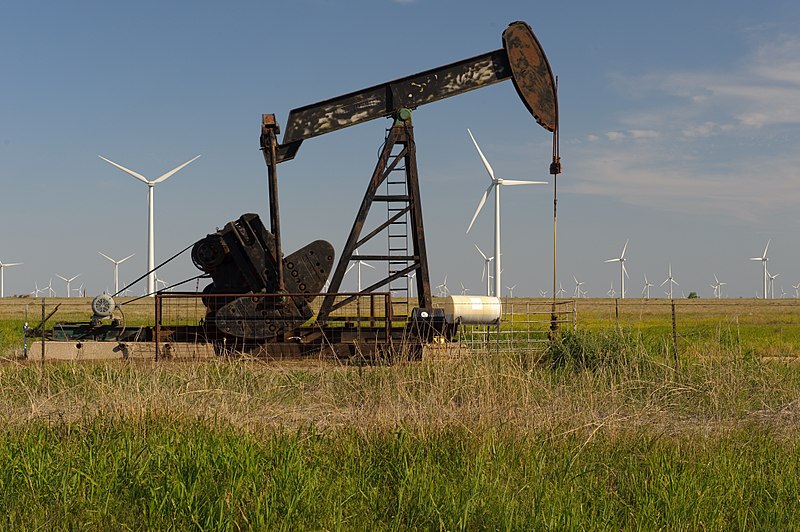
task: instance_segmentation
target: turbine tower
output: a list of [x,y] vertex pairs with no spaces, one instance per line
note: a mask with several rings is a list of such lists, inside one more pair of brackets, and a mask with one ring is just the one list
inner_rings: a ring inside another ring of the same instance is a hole
[[98,251],[99,254],[114,264],[114,296],[118,295],[119,291],[119,279],[118,275],[119,269],[119,265],[134,256],[136,254],[132,254],[120,260],[116,260],[103,253]]
[[625,285],[624,281],[626,276],[628,276],[625,266],[625,253],[628,243],[627,239],[626,242],[620,255],[620,257],[611,259],[605,261],[606,263],[615,262],[620,262],[621,292],[621,298],[624,299],[625,297]]
[[0,260],[0,298],[4,297],[4,271],[6,267],[11,267],[24,264],[22,263],[2,263]]
[[767,256],[767,252],[771,239],[767,243],[765,247],[764,251],[761,257],[753,257],[749,260],[761,261],[763,266],[763,289],[764,299],[768,299],[768,280],[767,263],[768,259]]
[[147,295],[153,296],[156,289],[155,276],[154,237],[153,197],[155,185],[164,181],[183,168],[201,156],[199,155],[153,180],[149,180],[140,174],[122,166],[102,156],[100,158],[146,184],[148,187],[148,244],[147,267]]
[[494,296],[499,297],[501,290],[501,264],[500,225],[500,186],[508,185],[548,184],[547,182],[535,181],[506,180],[495,176],[494,171],[482,152],[470,130],[468,128],[468,132],[488,174],[491,180],[490,186],[486,189],[480,201],[467,230],[468,233],[486,201],[490,193],[494,188],[495,198],[495,224],[494,228],[495,232],[494,237],[495,250],[494,255],[495,260],[494,269],[495,273],[494,278]]

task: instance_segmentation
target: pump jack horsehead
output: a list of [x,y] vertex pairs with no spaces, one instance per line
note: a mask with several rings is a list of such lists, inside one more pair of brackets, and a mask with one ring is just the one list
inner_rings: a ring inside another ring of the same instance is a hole
[[[308,319],[310,309],[308,304],[323,287],[330,273],[330,283],[317,315],[317,323],[324,326],[330,314],[358,296],[336,297],[349,264],[360,260],[387,264],[387,276],[364,288],[360,293],[371,293],[385,286],[383,291],[396,293],[395,287],[414,278],[417,306],[423,310],[433,309],[411,110],[426,104],[510,79],[527,110],[543,128],[557,134],[558,114],[555,80],[543,49],[527,23],[518,21],[510,24],[502,34],[502,48],[494,51],[292,110],[287,119],[283,139],[279,142],[280,127],[274,114],[263,114],[260,144],[268,172],[270,230],[266,230],[255,215],[244,215],[236,224],[263,235],[262,280],[237,287],[230,279],[231,270],[213,266],[222,260],[219,256],[234,239],[224,239],[226,246],[215,245],[202,250],[194,249],[193,256],[196,265],[211,275],[213,282],[206,292],[230,293],[265,292],[309,295],[289,298],[286,307],[276,314],[271,335],[286,338],[296,334],[297,326]],[[278,193],[278,164],[295,158],[302,143],[307,139],[382,117],[393,120],[361,204],[337,264],[333,268],[334,250],[328,242],[317,241],[284,258],[282,248]],[[387,254],[357,254],[357,250],[380,234],[388,234],[389,245]],[[364,227],[374,202],[388,205],[387,219],[374,227]],[[391,230],[399,225],[406,225],[408,246],[393,246]],[[274,309],[262,310],[262,320],[269,320]],[[238,312],[247,311],[247,307],[239,306]],[[378,190],[386,183],[386,192]]]

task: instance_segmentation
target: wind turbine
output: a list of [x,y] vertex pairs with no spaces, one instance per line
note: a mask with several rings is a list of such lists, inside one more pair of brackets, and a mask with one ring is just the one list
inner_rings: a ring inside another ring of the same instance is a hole
[[495,195],[495,250],[494,254],[495,260],[494,268],[495,272],[494,281],[494,295],[499,297],[501,290],[501,257],[500,230],[500,188],[504,185],[518,185],[541,184],[546,184],[548,182],[534,181],[507,180],[495,176],[493,169],[482,152],[470,130],[468,128],[468,132],[488,174],[491,180],[491,183],[482,196],[467,230],[468,233],[486,201],[490,192],[494,189]]
[[414,284],[413,279],[414,279],[416,275],[416,271],[410,273],[406,276],[408,280],[407,285],[408,283],[408,293],[409,291],[408,297],[413,299],[414,295]]
[[768,272],[767,272],[769,284],[770,299],[774,299],[774,280],[781,274],[777,274],[773,275]]
[[565,292],[565,290],[561,284],[560,282],[559,285],[559,289],[556,293],[556,296],[562,299]]
[[792,285],[796,292],[796,298],[800,298],[800,282],[796,285]]
[[447,278],[447,274],[446,274],[442,283],[436,287],[439,291],[439,297],[446,297],[449,293],[446,283]]
[[492,278],[491,274],[490,263],[496,257],[487,257],[475,243],[475,247],[482,257],[484,261],[484,265],[481,280],[483,280],[486,276],[487,286],[487,296],[491,296],[492,294],[491,280]]
[[771,239],[767,243],[764,250],[762,257],[753,257],[749,260],[761,261],[763,265],[763,289],[764,299],[768,299],[768,280],[767,263],[768,259],[767,256],[767,252]]
[[714,297],[721,299],[721,294],[722,286],[728,283],[720,282],[715,274],[714,275],[715,283],[710,285],[710,286],[714,288]]
[[580,288],[584,282],[582,282],[578,281],[576,277],[573,274],[573,279],[575,283],[575,289],[573,295],[574,298],[579,298],[581,293],[581,288]]
[[[349,272],[352,268],[357,267],[357,289],[360,294],[362,286],[361,279],[361,265],[374,269],[376,268],[374,266],[360,259],[355,263],[349,265],[345,272],[345,274]],[[357,248],[354,252],[354,256],[358,256],[358,251]]]
[[548,291],[546,290],[540,290],[540,295],[542,298],[546,298],[548,293]]
[[464,286],[463,281],[461,284],[460,282],[461,288],[461,295],[467,295],[467,294],[470,290],[470,289]]
[[119,279],[118,275],[119,271],[119,265],[134,256],[136,254],[132,254],[120,260],[116,260],[105,254],[99,251],[98,252],[99,254],[114,264],[114,295],[117,295],[119,292]]
[[52,287],[52,278],[50,278],[49,281],[48,285],[42,289],[42,291],[47,290],[48,292],[49,297],[54,297],[56,296],[56,292]]
[[668,271],[668,276],[665,281],[661,283],[661,287],[665,284],[669,283],[668,292],[669,299],[673,299],[673,285],[679,286],[679,283],[673,279],[671,269],[671,264],[669,264]]
[[199,157],[199,155],[151,181],[140,174],[122,166],[102,156],[100,158],[146,184],[148,187],[148,244],[147,267],[147,295],[153,296],[156,288],[155,278],[154,235],[154,218],[153,214],[154,194],[154,189],[155,185],[164,181]]
[[624,281],[626,276],[628,276],[625,266],[625,253],[628,243],[627,239],[626,242],[620,255],[620,257],[611,259],[605,261],[606,263],[615,262],[620,262],[621,291],[621,298],[625,299],[625,286]]
[[6,267],[11,267],[24,264],[22,263],[2,263],[0,260],[0,298],[4,297],[4,271]]
[[81,275],[77,273],[77,275],[71,278],[66,278],[62,276],[58,275],[55,275],[59,278],[65,281],[66,282],[67,294],[67,298],[71,297],[71,294],[70,283],[78,277]]
[[645,273],[644,278],[645,283],[642,292],[643,297],[644,297],[649,300],[650,298],[650,289],[653,285],[653,284],[649,282]]
[[507,291],[509,299],[513,299],[513,290],[516,288],[517,284],[514,285],[509,287],[510,286],[506,286]]
[[616,294],[616,292],[613,286],[613,281],[611,284],[611,287],[607,294],[609,297],[614,298]]

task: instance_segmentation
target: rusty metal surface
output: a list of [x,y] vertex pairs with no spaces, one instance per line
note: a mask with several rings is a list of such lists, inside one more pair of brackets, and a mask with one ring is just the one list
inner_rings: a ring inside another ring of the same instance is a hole
[[492,52],[392,81],[292,110],[286,124],[286,131],[282,144],[309,138],[381,117],[391,116],[403,107],[412,109],[420,105],[436,101],[507,79],[512,75],[503,49]]
[[[274,258],[276,251],[275,238],[264,226],[257,214],[245,214],[235,221],[230,222],[222,229],[197,242],[192,251],[192,259],[197,267],[211,276],[213,282],[205,288],[204,303],[208,310],[206,320],[232,336],[259,338],[273,337],[299,325],[312,316],[309,304],[321,290],[332,268],[335,254],[331,244],[322,240],[314,241],[280,261],[285,271],[285,291],[281,290]],[[270,299],[248,297],[244,294],[258,293],[281,294],[286,292],[299,295],[274,297]],[[215,293],[241,294],[241,296],[213,297]]]
[[295,109],[290,112],[282,141],[271,154],[262,134],[262,149],[269,165],[271,156],[277,163],[294,158],[303,140],[378,118],[392,116],[403,108],[413,109],[419,106],[493,84],[511,78],[519,95],[528,109],[542,126],[551,131],[557,126],[557,107],[554,78],[543,50],[531,29],[525,22],[514,22],[502,33],[503,48],[487,53]]
[[503,32],[503,42],[513,74],[511,78],[518,93],[523,102],[539,124],[549,131],[553,131],[557,128],[558,120],[558,112],[555,82],[549,63],[543,50],[529,25],[523,22],[514,22]]

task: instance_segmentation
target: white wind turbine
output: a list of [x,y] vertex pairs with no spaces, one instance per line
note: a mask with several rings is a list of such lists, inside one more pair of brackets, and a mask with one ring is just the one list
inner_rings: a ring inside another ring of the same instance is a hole
[[416,272],[411,272],[406,276],[408,280],[407,282],[408,286],[408,297],[413,299],[414,295],[414,283],[413,279],[415,278],[416,274]]
[[612,281],[610,289],[607,293],[608,296],[612,298],[614,298],[616,294],[616,292],[613,286],[613,282]]
[[119,265],[134,256],[136,254],[132,254],[120,260],[116,260],[105,254],[99,251],[98,252],[99,254],[114,264],[114,295],[117,295],[119,292],[119,275],[118,277],[119,269]]
[[[362,278],[361,273],[361,269],[362,265],[370,268],[375,269],[374,266],[364,261],[359,259],[358,261],[349,265],[345,272],[345,274],[355,267],[357,267],[357,289],[360,294],[362,288],[362,284],[361,280]],[[355,256],[358,256],[358,250],[353,251]]]
[[507,291],[509,299],[513,299],[513,290],[516,288],[517,284],[515,284],[511,286],[506,286]]
[[439,297],[447,297],[449,293],[449,289],[448,289],[446,284],[447,278],[447,273],[444,277],[443,283],[442,283],[436,287],[439,291]]
[[581,293],[581,287],[584,283],[577,280],[576,276],[573,275],[573,279],[575,284],[575,289],[573,295],[574,298],[579,298]]
[[781,274],[777,274],[773,275],[768,272],[767,271],[769,287],[770,299],[774,299],[774,280]]
[[556,296],[559,298],[563,298],[564,293],[566,292],[561,283],[559,283],[559,288],[557,292],[556,291]]
[[147,295],[153,296],[156,288],[155,278],[154,235],[154,218],[153,214],[154,194],[154,189],[155,185],[164,181],[183,168],[201,156],[199,155],[184,163],[153,180],[149,180],[140,174],[122,166],[102,156],[100,158],[146,184],[148,187],[148,244],[147,267]]
[[722,298],[721,294],[722,286],[728,283],[720,282],[717,277],[715,273],[714,275],[715,283],[710,285],[714,290],[714,297],[720,299]]
[[628,243],[627,239],[626,242],[620,255],[620,257],[611,259],[605,261],[606,263],[615,262],[620,262],[621,291],[621,298],[625,299],[625,285],[624,280],[628,275],[625,266],[625,253]]
[[59,278],[66,282],[67,296],[68,298],[71,297],[71,292],[70,283],[80,276],[80,274],[77,274],[77,275],[71,278],[67,278],[59,275],[55,275]]
[[800,298],[800,282],[796,285],[792,285],[792,288],[794,288],[796,292],[796,298]]
[[4,271],[6,267],[11,267],[21,265],[24,263],[2,263],[0,260],[0,298],[4,297]]
[[465,286],[462,281],[460,284],[461,286],[461,295],[467,295],[467,294],[470,290],[469,288],[465,287]]
[[[673,299],[673,285],[679,286],[679,283],[673,279],[672,274],[671,268],[671,264],[669,264],[668,271],[668,276],[665,281],[661,283],[661,287],[665,284],[669,283],[668,292],[669,299]],[[667,292],[664,293],[667,294]]]
[[654,285],[648,281],[648,280],[645,273],[644,278],[645,283],[642,292],[642,296],[649,300],[650,298],[650,288]]
[[765,247],[764,251],[761,257],[753,257],[749,260],[761,261],[763,266],[763,291],[764,299],[768,299],[768,280],[767,263],[768,259],[767,256],[767,252],[771,239],[767,243]]
[[487,257],[475,243],[475,247],[483,259],[484,263],[481,280],[483,280],[485,276],[487,283],[487,296],[492,296],[491,278],[492,279],[490,264],[495,257]]
[[547,182],[535,181],[508,180],[494,176],[494,171],[482,152],[470,130],[468,128],[468,132],[490,178],[491,182],[489,186],[485,191],[479,203],[467,230],[469,232],[474,222],[486,201],[490,192],[494,189],[495,195],[495,238],[494,291],[494,295],[498,297],[501,292],[501,264],[500,223],[500,188],[504,185],[518,185],[541,184],[547,184]]

